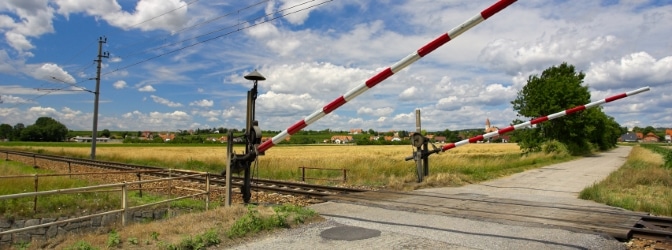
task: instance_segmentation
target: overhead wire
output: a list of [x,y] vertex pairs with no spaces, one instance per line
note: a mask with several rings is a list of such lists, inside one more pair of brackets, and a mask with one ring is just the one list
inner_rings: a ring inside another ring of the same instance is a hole
[[[306,4],[310,2],[314,2],[317,0],[311,0],[283,9],[277,11],[251,20],[253,21],[280,13],[282,14],[260,22],[250,24],[247,26],[225,33],[209,38],[169,51],[162,53],[128,65],[118,68],[109,72],[104,73],[101,75],[106,75],[114,73],[161,57],[170,54],[208,42],[215,40],[219,38],[233,34],[259,25],[270,22],[283,17],[320,6],[333,1],[334,0],[328,0],[312,5],[290,12],[284,12],[286,11]],[[216,33],[217,32],[210,32],[190,39],[186,39],[185,41],[191,40],[209,35]],[[244,23],[239,23],[231,27],[239,26]],[[218,31],[225,30],[225,28],[217,30]]]
[[[254,7],[263,3],[270,1],[271,0],[263,0],[252,4],[230,12],[215,17],[195,24],[181,29],[171,34],[166,36],[161,39],[154,39],[157,40],[162,40],[166,41],[170,37],[188,30],[196,29],[196,28],[213,22],[221,19],[241,12]],[[157,50],[171,46],[179,43],[197,38],[197,36],[168,44],[146,49],[138,52],[128,53],[124,55],[120,55],[120,57],[137,56],[135,55],[145,54],[152,51]],[[224,29],[234,27],[240,25],[240,21],[237,24],[220,29],[209,33],[215,33],[216,31],[220,31]]]
[[[273,17],[260,22],[252,23],[247,26],[203,40],[157,55],[145,59],[105,73],[102,73],[101,76],[108,75],[161,57],[170,54],[208,42],[263,24],[303,11],[308,10],[331,2],[334,0],[327,0],[322,2],[289,12],[285,12],[318,0],[310,0],[261,16],[247,20],[247,23],[271,16]],[[72,86],[79,88],[83,91],[91,92],[85,88],[77,85],[92,79],[87,79],[78,81],[71,85],[69,84],[59,88],[50,89],[44,94],[26,100],[29,102],[58,91],[65,91],[64,89]],[[236,24],[187,39],[180,41],[181,42],[197,39],[213,34],[226,29],[242,25],[245,23],[239,21]],[[192,4],[200,0],[195,0],[169,11],[136,24],[131,27],[145,23]],[[235,12],[228,13],[192,26],[180,30],[180,32],[203,25],[228,16]],[[237,13],[269,1],[270,0],[264,0],[244,7],[235,11]],[[93,62],[82,68],[79,72],[86,70],[96,64]],[[154,51],[168,46],[164,45],[154,49]],[[76,54],[73,58],[82,53],[83,50]],[[16,103],[13,107],[20,105]],[[279,13],[281,15],[273,16]],[[175,42],[170,45],[175,45]]]
[[[53,93],[59,91],[68,91],[64,88],[73,87],[79,88],[83,91],[92,92],[85,88],[77,85],[79,84],[91,80],[91,78],[76,82],[71,85],[60,79],[58,79],[53,76],[51,77],[55,80],[67,84],[69,84],[62,87],[55,87],[47,89],[46,87],[53,83],[47,82],[43,83],[35,89],[39,91],[42,90],[48,91],[45,93],[26,100],[28,102],[34,101],[39,98]],[[134,27],[148,22],[160,17],[164,16],[201,0],[194,0],[185,4],[156,16],[152,17],[148,19],[132,25],[129,27]],[[84,46],[63,64],[66,64],[83,54],[85,50],[89,49],[97,41],[91,41],[88,45]],[[77,70],[73,71],[78,73],[82,73],[95,65],[95,60],[92,60],[90,63]],[[20,104],[13,105],[11,108],[18,106]],[[78,90],[71,90],[74,91],[80,91]]]

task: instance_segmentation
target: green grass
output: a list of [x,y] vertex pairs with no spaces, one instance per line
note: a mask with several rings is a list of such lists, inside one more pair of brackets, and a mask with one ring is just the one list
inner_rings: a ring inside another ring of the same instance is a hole
[[317,215],[314,211],[310,209],[292,205],[284,205],[273,207],[274,214],[264,215],[258,210],[256,206],[248,206],[248,213],[236,220],[234,224],[225,234],[230,238],[238,238],[264,231],[271,230],[277,228],[284,228],[294,224],[299,224],[303,223],[308,219]]
[[596,183],[582,191],[579,197],[582,199],[592,200],[612,206],[619,207],[629,210],[645,212],[657,215],[668,216],[672,216],[672,169],[666,168],[662,156],[647,148],[635,146],[628,159],[622,167],[608,176],[603,182]]

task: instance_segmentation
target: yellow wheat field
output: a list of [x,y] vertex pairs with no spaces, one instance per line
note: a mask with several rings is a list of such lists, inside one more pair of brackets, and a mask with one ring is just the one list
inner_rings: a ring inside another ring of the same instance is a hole
[[[260,156],[260,162],[267,161],[272,164],[282,162],[293,165],[300,162],[304,165],[314,163],[326,164],[314,167],[327,167],[341,165],[346,162],[386,159],[392,161],[402,160],[407,156],[413,155],[413,146],[397,145],[367,146],[337,145],[308,145],[306,146],[276,146],[266,151],[264,156]],[[120,160],[129,159],[166,162],[175,162],[198,161],[213,164],[223,163],[226,156],[226,148],[222,146],[205,147],[201,146],[195,147],[186,146],[182,147],[158,147],[154,146],[148,147],[139,146],[135,147],[97,147],[96,157],[107,159],[116,159]],[[471,144],[449,150],[432,157],[460,157],[480,155],[498,155],[516,153],[520,153],[518,145],[511,143],[494,143],[492,144]],[[91,148],[75,147],[65,147],[31,146],[30,150],[38,150],[51,154],[88,156]],[[239,154],[243,154],[244,148],[238,146],[233,149]]]
[[[387,186],[394,182],[401,183],[412,182],[416,177],[415,161],[405,161],[404,158],[412,155],[414,147],[407,145],[379,145],[363,146],[341,145],[321,145],[287,146],[281,145],[269,149],[260,157],[254,169],[254,175],[263,178],[298,180],[302,174],[299,167],[339,169],[347,169],[347,184],[358,185],[366,185]],[[168,146],[164,147],[152,146],[139,146],[107,147],[103,145],[97,148],[97,159],[124,162],[130,160],[136,163],[160,164],[165,163],[164,167],[197,169],[217,173],[221,172],[225,166],[226,146]],[[453,179],[462,172],[470,172],[470,169],[492,169],[514,161],[520,161],[526,157],[546,157],[544,156],[521,156],[518,145],[511,143],[469,144],[430,156],[430,178],[444,178]],[[38,150],[50,154],[87,157],[90,153],[90,148],[70,147],[38,147],[32,146],[31,150]],[[342,171],[330,171],[310,170],[305,174],[309,177],[334,180],[342,180]],[[243,147],[235,146],[236,153],[243,154]],[[193,167],[193,162],[199,162],[199,167]]]

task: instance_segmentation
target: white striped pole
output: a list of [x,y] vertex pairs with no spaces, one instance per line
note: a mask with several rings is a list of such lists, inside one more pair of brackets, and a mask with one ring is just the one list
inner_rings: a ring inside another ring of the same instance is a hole
[[536,118],[521,124],[514,125],[492,132],[477,136],[454,143],[446,144],[441,148],[441,152],[460,146],[490,138],[530,126],[578,112],[589,108],[596,107],[605,103],[608,103],[623,98],[644,92],[651,89],[648,87],[644,87],[636,90],[616,95],[594,102],[572,108],[546,116]]
[[266,141],[259,146],[257,150],[261,153],[284,140],[287,136],[292,135],[297,132],[320,119],[351,100],[413,63],[453,39],[512,4],[517,0],[501,0],[479,13],[460,25],[441,35],[437,38],[427,44],[371,78],[344,94],[310,115],[299,121],[277,135]]

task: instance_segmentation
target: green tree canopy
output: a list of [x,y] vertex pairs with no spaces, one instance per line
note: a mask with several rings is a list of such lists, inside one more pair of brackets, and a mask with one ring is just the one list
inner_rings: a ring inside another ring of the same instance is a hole
[[68,132],[67,127],[54,119],[49,117],[41,117],[36,120],[35,124],[29,126],[24,129],[20,132],[20,139],[23,141],[64,141]]
[[11,139],[13,135],[13,129],[11,125],[7,124],[0,124],[0,139]]
[[[594,143],[600,147],[606,149],[615,145],[615,141],[619,135],[620,127],[613,119],[603,114],[601,108],[595,108],[539,124],[534,128],[518,131],[514,134],[521,148],[526,151],[539,151],[542,143],[551,140],[556,140],[566,145],[571,154],[580,154],[589,153],[591,149],[590,143]],[[517,97],[512,103],[519,119],[515,120],[514,124],[522,123],[521,119],[530,119],[544,116],[577,106],[589,103],[591,98],[587,86],[583,85],[585,74],[581,72],[576,72],[574,66],[564,63],[558,66],[551,67],[543,71],[541,75],[533,75],[528,78],[526,86],[518,92]]]
[[104,129],[101,133],[100,135],[104,137],[110,138],[109,137],[111,136],[111,132],[107,129]]

